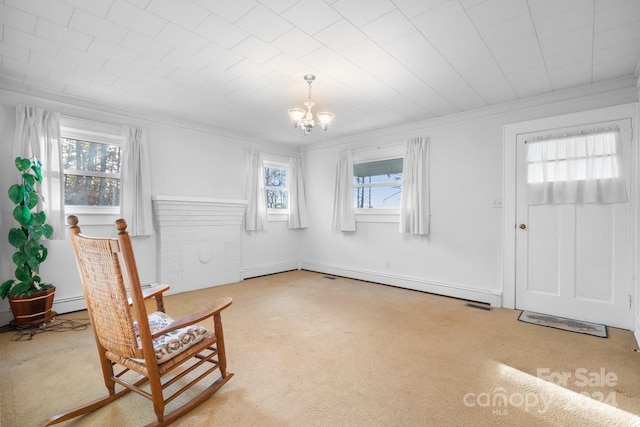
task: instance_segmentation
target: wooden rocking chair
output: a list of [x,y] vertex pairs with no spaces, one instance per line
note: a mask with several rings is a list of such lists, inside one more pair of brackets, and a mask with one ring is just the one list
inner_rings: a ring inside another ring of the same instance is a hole
[[[70,234],[89,315],[93,328],[105,385],[109,393],[105,397],[51,417],[42,426],[56,424],[93,411],[114,401],[130,391],[134,391],[152,401],[157,420],[148,425],[153,426],[168,425],[206,400],[225,384],[234,375],[227,372],[221,313],[233,300],[228,297],[217,299],[212,305],[179,320],[173,320],[164,313],[163,293],[170,288],[166,284],[142,290],[130,238],[126,228],[126,223],[122,218],[116,221],[118,238],[93,238],[81,235],[77,216],[69,216]],[[201,393],[166,415],[165,406],[192,386],[209,377]],[[213,317],[215,331],[208,331],[196,323]],[[145,299],[155,298],[157,312],[147,314]],[[126,277],[120,269],[123,263]],[[165,398],[165,389],[171,393]]]

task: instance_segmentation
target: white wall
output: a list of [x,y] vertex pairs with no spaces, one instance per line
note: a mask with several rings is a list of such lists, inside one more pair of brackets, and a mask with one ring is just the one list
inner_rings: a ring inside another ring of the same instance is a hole
[[[157,195],[172,195],[244,200],[245,150],[259,146],[250,142],[175,125],[157,123],[147,118],[133,118],[104,113],[96,109],[89,109],[11,93],[1,93],[3,101],[0,105],[0,236],[0,283],[12,277],[14,268],[11,259],[13,251],[6,238],[9,229],[16,226],[11,214],[13,207],[6,194],[7,188],[19,178],[14,171],[12,149],[15,124],[15,105],[19,103],[53,109],[65,115],[91,120],[147,127],[152,174],[152,194]],[[242,233],[242,269],[251,272],[277,269],[286,266],[296,267],[299,256],[299,233],[288,229],[284,222],[270,222],[267,231],[259,233]],[[70,243],[67,239],[62,241],[48,241],[49,258],[41,267],[41,275],[44,281],[53,283],[57,286],[54,309],[59,312],[78,310],[84,307],[79,279],[76,270]],[[158,241],[155,235],[150,237],[137,237],[133,239],[142,282],[159,282],[157,260]],[[86,225],[90,219],[85,217],[83,231],[88,234],[115,236],[115,226],[112,221],[103,225]],[[263,152],[285,157],[299,154],[299,150],[285,147],[259,145]],[[4,299],[0,304],[0,325],[8,323],[12,319],[8,302]]]
[[[637,92],[628,81],[621,87],[602,86],[589,88],[589,92],[573,91],[431,121],[391,130],[378,131],[323,146],[310,146],[304,153],[311,226],[303,238],[303,268],[480,301],[501,306],[503,290],[503,209],[494,207],[494,203],[503,198],[503,129],[505,124],[637,101]],[[336,164],[339,151],[346,149],[359,150],[395,143],[417,136],[428,136],[431,142],[431,234],[423,239],[398,234],[398,223],[358,223],[356,233],[343,233],[329,229]],[[388,259],[389,269],[384,267]]]
[[[638,101],[637,83],[624,80],[530,99],[521,102],[391,129],[379,130],[354,137],[311,146],[302,151],[310,226],[307,230],[289,231],[286,222],[270,222],[268,231],[243,235],[242,243],[242,278],[295,268],[300,260],[303,268],[470,299],[500,305],[503,292],[503,210],[492,205],[503,196],[503,128],[506,124]],[[148,128],[152,166],[152,189],[154,194],[236,199],[244,199],[244,152],[250,146],[283,158],[298,153],[285,147],[265,146],[205,131],[158,123],[148,118],[137,119],[106,114],[96,110],[1,93],[4,104],[0,104],[0,188],[3,193],[13,180],[11,148],[15,115],[14,105],[20,102],[55,109],[63,114],[87,119],[141,126]],[[423,135],[431,139],[431,235],[426,238],[416,238],[399,234],[397,223],[358,223],[356,233],[341,233],[329,229],[337,153],[347,148],[356,150],[402,142],[406,138]],[[75,272],[70,246],[67,241],[49,243],[51,259],[42,267],[43,277],[57,285],[57,310],[68,301],[81,301],[80,285]],[[143,281],[158,281],[156,260],[157,242],[155,237],[134,239]],[[9,199],[0,195],[0,269],[5,277],[11,270],[11,249],[4,237],[13,223]],[[10,321],[9,305],[3,300],[0,304],[0,325]],[[84,227],[87,233],[112,234],[114,226]]]

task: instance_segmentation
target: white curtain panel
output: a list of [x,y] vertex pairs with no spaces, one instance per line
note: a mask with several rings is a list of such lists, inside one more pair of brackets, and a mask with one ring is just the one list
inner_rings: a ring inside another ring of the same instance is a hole
[[289,158],[290,173],[289,194],[289,229],[300,229],[308,227],[308,223],[305,192],[301,160],[300,158]]
[[332,229],[343,231],[356,231],[354,202],[353,179],[353,156],[351,151],[344,151],[339,154],[334,191],[333,211],[331,225]]
[[532,141],[527,141],[527,161],[528,203],[532,205],[545,204],[588,203],[621,203],[627,201],[626,184],[622,164],[622,153],[618,130],[591,134],[580,134],[561,138]]
[[122,131],[126,138],[123,150],[121,177],[121,191],[120,214],[127,222],[129,234],[133,236],[145,236],[152,235],[154,231],[152,209],[151,182],[151,174],[147,140],[147,129],[123,126]]
[[65,234],[64,211],[64,179],[60,149],[60,113],[18,104],[16,112],[16,127],[14,139],[14,158],[18,156],[25,158],[37,157],[41,161],[43,178],[41,189],[42,200],[40,206],[47,216],[47,223],[51,225],[54,231],[52,239],[64,239]]
[[430,226],[429,163],[429,139],[424,137],[410,139],[405,142],[405,152],[403,162],[403,168],[402,191],[400,215],[400,232],[417,235],[428,235]]
[[261,152],[251,150],[247,150],[246,173],[246,190],[247,206],[245,214],[245,231],[260,231],[266,229],[267,219],[265,184],[263,156]]

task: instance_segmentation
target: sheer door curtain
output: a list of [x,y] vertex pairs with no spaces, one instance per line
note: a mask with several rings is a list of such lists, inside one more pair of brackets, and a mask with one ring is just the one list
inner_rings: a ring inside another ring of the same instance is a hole
[[527,165],[528,203],[532,205],[545,204],[586,203],[622,203],[627,201],[627,195],[619,132],[617,129],[588,133],[583,133],[556,138],[527,141]]

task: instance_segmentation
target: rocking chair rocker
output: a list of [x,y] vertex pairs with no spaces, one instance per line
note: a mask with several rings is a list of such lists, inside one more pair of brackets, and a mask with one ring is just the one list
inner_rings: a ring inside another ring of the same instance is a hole
[[[227,297],[217,299],[212,305],[176,321],[164,313],[163,293],[169,289],[169,285],[160,285],[142,290],[130,238],[126,228],[126,223],[122,218],[116,221],[118,238],[94,238],[81,235],[77,216],[69,216],[70,234],[89,315],[92,324],[104,381],[108,394],[102,398],[51,417],[42,426],[56,424],[96,410],[133,391],[151,400],[157,419],[148,426],[162,426],[170,424],[205,401],[224,385],[233,375],[227,371],[221,312],[233,302]],[[210,377],[200,394],[165,415],[166,405],[191,387]],[[208,318],[213,318],[215,330],[209,331],[196,324]],[[157,312],[148,315],[145,300],[155,298]],[[121,272],[122,262],[126,275]]]

